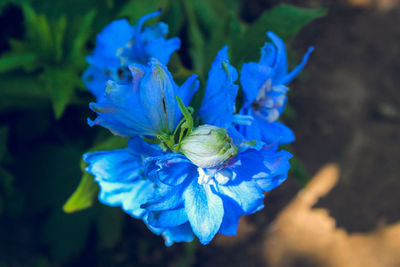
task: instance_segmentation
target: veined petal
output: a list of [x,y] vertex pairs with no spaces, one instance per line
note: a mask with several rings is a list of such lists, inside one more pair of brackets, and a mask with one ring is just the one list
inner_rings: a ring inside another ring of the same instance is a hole
[[199,239],[202,244],[208,244],[218,231],[221,225],[224,213],[222,199],[212,191],[210,185],[200,185],[194,180],[186,189],[183,195],[185,210],[194,233]]

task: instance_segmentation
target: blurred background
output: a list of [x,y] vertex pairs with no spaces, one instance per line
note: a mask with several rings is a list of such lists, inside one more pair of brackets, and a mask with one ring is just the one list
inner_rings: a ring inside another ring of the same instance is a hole
[[[400,266],[400,92],[399,88],[400,78],[400,4],[397,0],[285,1],[270,0],[202,1],[171,0],[167,1],[111,0],[66,1],[58,0],[1,0],[0,5],[0,266]],[[69,198],[83,178],[90,184],[90,176],[82,173],[81,154],[95,148],[109,149],[119,146],[102,127],[90,128],[86,123],[87,117],[93,117],[87,106],[93,98],[83,85],[81,76],[86,67],[85,58],[94,47],[96,35],[111,21],[125,16],[133,24],[143,15],[160,8],[164,11],[160,19],[170,24],[170,36],[180,36],[183,48],[171,60],[169,67],[179,81],[196,71],[205,80],[211,62],[219,48],[228,43],[231,48],[231,58],[238,68],[243,61],[254,60],[259,57],[259,49],[266,40],[265,31],[271,28],[287,41],[289,59],[295,66],[310,44],[316,48],[301,76],[290,85],[289,105],[283,119],[295,132],[297,140],[288,148],[295,156],[290,177],[282,186],[267,194],[264,210],[242,219],[237,237],[218,237],[206,247],[196,242],[165,247],[163,239],[151,233],[141,221],[131,218],[120,210],[99,204],[95,198],[97,190],[80,185],[79,200]]]

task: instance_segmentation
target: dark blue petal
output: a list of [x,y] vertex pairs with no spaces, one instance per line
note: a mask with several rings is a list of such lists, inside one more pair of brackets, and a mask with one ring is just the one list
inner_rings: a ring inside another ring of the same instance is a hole
[[200,185],[195,179],[186,189],[183,195],[185,210],[194,233],[199,239],[202,244],[208,244],[218,231],[221,225],[224,213],[224,210],[222,200],[217,194],[213,193],[209,185]]
[[235,68],[229,63],[228,54],[228,47],[225,47],[220,50],[212,65],[211,69],[208,75],[208,79],[203,100],[202,105],[198,113],[203,122],[209,124],[224,128],[228,128],[232,124],[233,118],[233,114],[235,107],[235,101],[238,89],[238,85],[234,84],[238,77],[238,74]]

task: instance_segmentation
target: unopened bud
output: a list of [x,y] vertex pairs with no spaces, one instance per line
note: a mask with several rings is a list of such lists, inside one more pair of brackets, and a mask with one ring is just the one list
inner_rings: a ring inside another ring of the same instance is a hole
[[210,125],[202,125],[197,128],[188,136],[183,139],[181,147],[181,151],[195,164],[199,167],[204,168],[212,168],[222,164],[237,154],[238,150],[227,133],[225,129]]

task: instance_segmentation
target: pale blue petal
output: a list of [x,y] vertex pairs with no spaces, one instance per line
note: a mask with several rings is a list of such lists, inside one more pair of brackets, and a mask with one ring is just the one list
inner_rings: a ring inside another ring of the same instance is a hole
[[200,185],[194,180],[186,189],[183,195],[185,210],[194,233],[199,239],[202,244],[208,244],[218,231],[221,225],[224,213],[224,210],[222,200],[219,196],[213,193],[209,185]]

